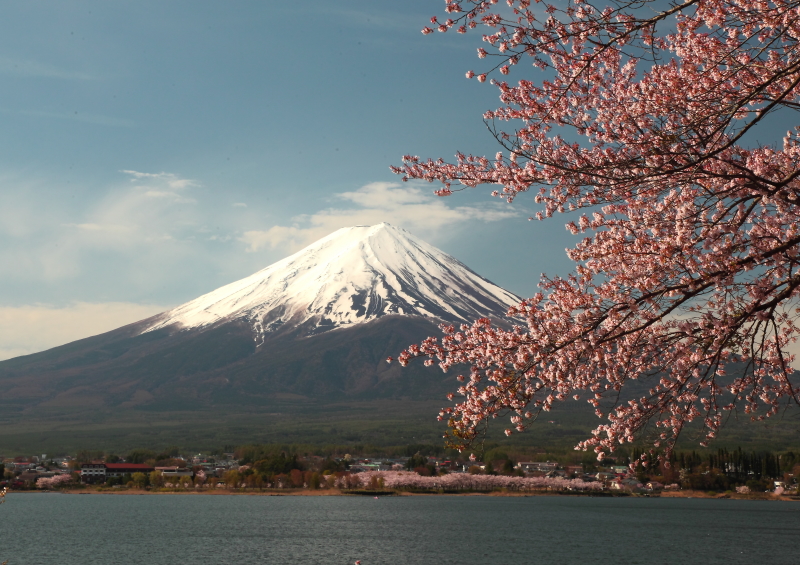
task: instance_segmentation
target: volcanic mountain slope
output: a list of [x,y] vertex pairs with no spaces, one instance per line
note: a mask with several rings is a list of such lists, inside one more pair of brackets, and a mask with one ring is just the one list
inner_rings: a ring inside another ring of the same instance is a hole
[[452,376],[418,366],[408,369],[385,363],[385,358],[438,331],[438,323],[459,323],[485,316],[500,318],[520,299],[471,271],[459,261],[402,230],[387,224],[344,228],[257,273],[156,316],[116,330],[39,353],[0,362],[0,412],[22,414],[108,410],[237,410],[247,406],[266,406],[288,399],[313,399],[324,402],[346,399],[402,398],[441,398],[441,393],[454,389]]

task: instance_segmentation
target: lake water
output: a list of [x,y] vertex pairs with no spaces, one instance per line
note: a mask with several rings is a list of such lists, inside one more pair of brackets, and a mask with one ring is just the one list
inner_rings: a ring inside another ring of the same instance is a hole
[[0,560],[9,559],[9,565],[216,564],[352,564],[359,558],[363,565],[616,564],[800,564],[800,503],[761,501],[649,498],[411,496],[407,497],[283,496],[200,496],[182,495],[144,496],[37,494],[11,493],[0,509]]

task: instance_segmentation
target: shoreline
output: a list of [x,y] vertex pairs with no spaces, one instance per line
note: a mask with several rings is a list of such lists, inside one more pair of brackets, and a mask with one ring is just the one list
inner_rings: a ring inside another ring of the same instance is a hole
[[572,498],[578,497],[607,498],[678,498],[748,500],[796,502],[800,501],[800,496],[777,496],[771,493],[752,493],[748,494],[726,493],[710,494],[704,491],[685,490],[681,491],[664,491],[652,494],[599,492],[572,492],[524,491],[454,492],[394,491],[345,491],[337,489],[276,489],[253,491],[223,489],[189,490],[104,489],[86,489],[42,490],[8,491],[7,495],[20,494],[108,495],[123,496],[168,495],[189,496],[193,495],[210,496],[230,495],[237,496],[364,496],[368,497],[405,496],[445,496],[526,497],[537,497],[542,496]]

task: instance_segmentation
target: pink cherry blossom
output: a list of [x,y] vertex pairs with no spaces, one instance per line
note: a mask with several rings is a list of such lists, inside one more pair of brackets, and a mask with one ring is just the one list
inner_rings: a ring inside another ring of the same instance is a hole
[[[508,433],[527,428],[542,412],[579,393],[605,421],[577,448],[602,454],[636,438],[649,423],[656,430],[651,442],[669,452],[689,422],[699,422],[705,431],[703,445],[717,436],[727,411],[740,411],[757,421],[776,414],[782,401],[800,402],[800,393],[792,381],[794,356],[787,351],[798,335],[797,311],[792,305],[800,292],[800,129],[793,126],[779,145],[760,142],[757,127],[768,115],[800,109],[800,1],[684,0],[670,4],[646,0],[616,2],[602,10],[583,0],[531,4],[530,0],[508,0],[509,10],[487,0],[445,2],[459,30],[485,29],[478,55],[482,61],[499,61],[475,76],[482,83],[496,70],[501,107],[483,115],[502,148],[494,158],[458,153],[453,162],[408,156],[393,170],[408,179],[423,179],[445,185],[437,194],[452,195],[451,185],[496,184],[495,195],[510,202],[528,192],[538,206],[537,220],[569,212],[568,230],[584,238],[567,253],[576,265],[568,277],[542,277],[539,293],[509,311],[511,327],[498,327],[486,319],[444,331],[444,339],[430,339],[401,353],[402,365],[419,356],[437,360],[443,371],[462,364],[472,367],[458,390],[463,400],[441,411],[450,424],[449,441],[462,449],[477,437],[484,421],[506,414],[518,419]],[[507,66],[527,59],[530,77],[506,83]],[[628,394],[630,381],[641,381],[645,393]],[[512,241],[506,251],[519,254],[520,242]]]
[[467,473],[453,473],[440,476],[423,476],[411,471],[370,471],[351,476],[352,480],[357,482],[354,488],[366,488],[374,477],[381,478],[386,489],[441,490],[489,491],[497,488],[515,491],[567,490],[576,491],[594,491],[603,489],[602,483],[594,482],[587,482],[580,479],[569,479],[558,477],[553,478],[545,477],[527,477],[496,475],[474,475]]
[[36,484],[37,488],[45,489],[49,489],[59,487],[57,486],[63,485],[72,481],[72,477],[68,474],[61,474],[59,475],[55,475],[52,477],[44,477],[37,479]]

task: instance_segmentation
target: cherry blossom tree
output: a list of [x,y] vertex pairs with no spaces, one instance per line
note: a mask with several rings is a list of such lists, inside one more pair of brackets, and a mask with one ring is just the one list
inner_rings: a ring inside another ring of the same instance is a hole
[[68,474],[60,474],[49,477],[44,477],[37,479],[36,484],[37,488],[47,489],[56,488],[66,484],[72,482],[72,477]]
[[[571,232],[584,238],[567,253],[576,265],[569,277],[542,277],[540,292],[508,313],[523,324],[505,330],[482,318],[470,326],[445,327],[445,336],[412,346],[400,355],[401,364],[422,356],[446,369],[462,363],[472,367],[458,391],[464,398],[439,414],[450,423],[449,439],[462,449],[477,437],[484,423],[501,416],[511,418],[506,434],[522,431],[559,400],[586,399],[605,422],[576,447],[603,453],[643,435],[668,452],[690,422],[700,423],[702,445],[716,436],[727,415],[741,412],[758,421],[775,414],[783,402],[800,401],[792,382],[794,357],[787,352],[797,335],[800,234],[800,134],[794,112],[800,108],[800,3],[796,0],[609,0],[607,7],[584,0],[532,3],[528,0],[446,0],[444,21],[434,17],[422,33],[484,31],[478,54],[486,68],[465,74],[498,88],[502,107],[485,113],[484,120],[501,147],[494,159],[458,153],[453,162],[408,156],[393,170],[409,178],[441,183],[440,196],[482,184],[497,185],[493,194],[510,202],[529,192],[539,206],[538,221],[565,212]],[[790,126],[781,143],[764,144],[767,119]],[[507,252],[519,253],[514,241]]]

